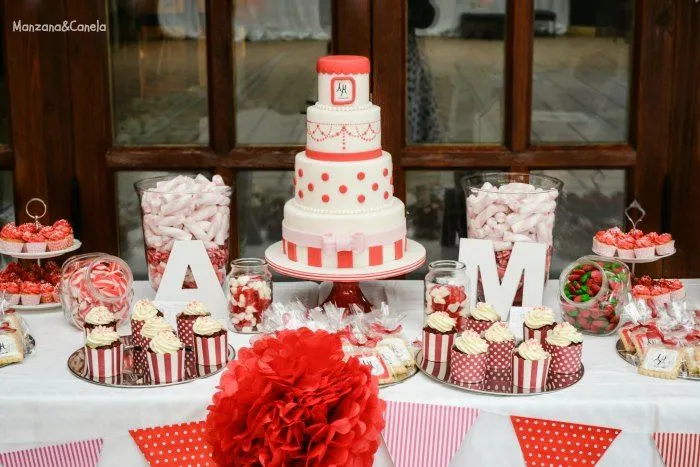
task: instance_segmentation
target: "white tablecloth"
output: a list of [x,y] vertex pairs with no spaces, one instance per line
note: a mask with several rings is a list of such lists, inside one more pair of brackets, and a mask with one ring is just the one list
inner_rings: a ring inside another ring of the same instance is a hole
[[[420,374],[401,384],[381,390],[383,399],[475,407],[483,410],[452,465],[502,466],[523,465],[522,456],[507,415],[516,414],[615,427],[624,430],[598,465],[663,466],[648,432],[660,431],[700,432],[700,383],[684,380],[668,381],[640,376],[614,353],[615,337],[585,337],[583,354],[585,373],[582,381],[573,387],[553,394],[528,397],[496,397],[472,394],[438,384]],[[105,440],[101,466],[144,465],[144,460],[128,433],[128,429],[203,419],[218,381],[218,376],[182,385],[156,389],[122,389],[102,387],[78,380],[66,369],[67,356],[82,344],[82,334],[66,322],[61,312],[24,313],[37,343],[37,351],[23,363],[0,369],[0,451],[98,437]],[[385,281],[390,306],[409,312],[404,324],[407,337],[418,337],[422,320],[422,283],[418,281]],[[290,300],[304,287],[309,291],[310,283],[282,283],[275,286],[275,298]],[[700,280],[690,280],[686,282],[689,297],[697,302],[700,297]],[[154,293],[145,282],[136,283],[136,298],[153,297]],[[556,280],[547,286],[545,304],[555,307]],[[230,334],[231,343],[237,348],[247,344],[249,336]],[[391,465],[383,446],[376,458],[376,465]]]

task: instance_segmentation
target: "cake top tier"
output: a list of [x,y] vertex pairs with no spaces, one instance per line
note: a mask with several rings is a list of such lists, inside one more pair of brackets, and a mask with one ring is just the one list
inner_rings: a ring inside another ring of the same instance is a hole
[[319,58],[317,62],[317,72],[325,74],[368,74],[370,71],[370,63],[367,57],[348,55],[332,55]]
[[317,62],[318,82],[318,105],[325,108],[339,111],[364,110],[371,106],[369,99],[369,83],[370,63],[367,57],[347,55],[332,55],[319,58]]

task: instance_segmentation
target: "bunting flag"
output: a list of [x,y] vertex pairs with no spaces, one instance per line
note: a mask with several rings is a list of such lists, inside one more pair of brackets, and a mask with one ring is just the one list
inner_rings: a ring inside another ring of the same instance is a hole
[[596,465],[619,434],[621,430],[612,428],[550,420],[515,416],[510,417],[527,466],[555,465],[574,466],[589,466]]
[[211,457],[212,451],[205,437],[205,421],[193,422],[130,430],[129,432],[150,465],[167,466],[199,465],[203,466],[215,466]]
[[651,435],[666,466],[667,467],[696,467],[700,466],[700,434],[682,433],[672,433],[656,432]]
[[100,459],[103,443],[102,439],[87,440],[72,442],[8,452],[0,453],[0,465],[6,467],[95,467]]
[[[464,407],[432,405],[404,402],[387,401],[387,405],[385,413],[385,428],[382,435],[395,467],[412,467],[419,466],[446,467],[462,444],[465,436],[479,415],[478,409]],[[425,435],[429,432],[430,436]]]

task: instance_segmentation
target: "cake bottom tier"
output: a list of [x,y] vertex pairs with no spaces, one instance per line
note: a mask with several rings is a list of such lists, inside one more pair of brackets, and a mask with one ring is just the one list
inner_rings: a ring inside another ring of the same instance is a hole
[[283,223],[283,252],[291,261],[322,268],[353,268],[382,265],[402,258],[406,249],[406,221],[403,203],[395,198],[393,203],[385,209],[367,213],[345,214],[332,214],[307,211],[300,207],[292,200],[285,205],[285,215]]

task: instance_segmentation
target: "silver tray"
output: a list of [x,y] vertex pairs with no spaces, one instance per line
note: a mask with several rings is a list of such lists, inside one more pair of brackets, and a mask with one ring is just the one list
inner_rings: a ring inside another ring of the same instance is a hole
[[185,350],[185,379],[177,382],[155,384],[151,382],[147,368],[145,372],[135,372],[133,354],[134,348],[131,342],[131,335],[121,337],[122,342],[125,347],[124,351],[123,370],[122,374],[110,377],[90,377],[87,373],[87,367],[85,360],[84,347],[79,348],[70,355],[67,362],[68,367],[73,375],[87,382],[103,386],[127,388],[161,387],[182,384],[215,375],[223,370],[229,362],[235,358],[235,350],[230,344],[228,348],[228,360],[226,364],[215,366],[201,366],[195,364],[194,351],[189,348]]
[[[619,338],[616,342],[616,350],[618,355],[625,361],[633,366],[637,367],[639,363],[636,353],[629,352],[625,350],[622,342]],[[696,381],[700,381],[700,376],[693,376],[688,374],[687,368],[684,361],[678,378]]]
[[584,374],[583,364],[577,373],[569,374],[563,374],[549,373],[546,389],[540,390],[515,387],[512,382],[512,370],[508,369],[500,370],[487,370],[486,380],[479,383],[459,383],[451,380],[449,362],[434,362],[424,359],[422,350],[416,354],[416,364],[419,370],[432,379],[441,383],[464,391],[481,394],[500,396],[531,396],[555,392],[572,386],[580,381]]

